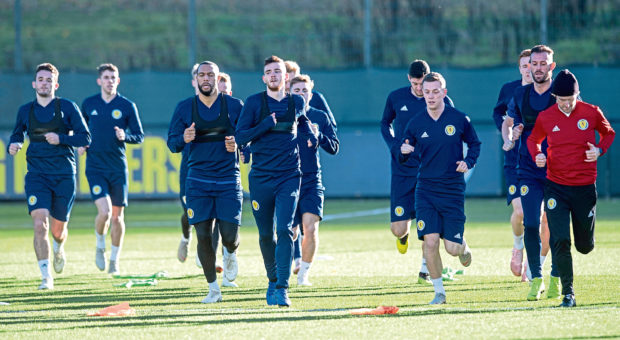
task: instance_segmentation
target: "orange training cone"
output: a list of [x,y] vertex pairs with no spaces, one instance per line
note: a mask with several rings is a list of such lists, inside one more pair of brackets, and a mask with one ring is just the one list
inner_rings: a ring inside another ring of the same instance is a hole
[[91,312],[86,315],[90,316],[131,316],[135,315],[135,310],[129,306],[129,302],[124,302],[117,305],[107,307],[102,309],[97,312]]
[[399,308],[395,306],[377,306],[379,307],[373,309],[367,308],[354,309],[349,312],[353,315],[373,315],[392,314],[396,314],[399,310]]

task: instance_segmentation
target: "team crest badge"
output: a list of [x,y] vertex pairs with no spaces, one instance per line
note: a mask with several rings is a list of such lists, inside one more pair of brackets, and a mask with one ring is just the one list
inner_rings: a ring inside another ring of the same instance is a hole
[[112,111],[112,117],[115,119],[120,119],[122,116],[122,112],[120,110],[116,109]]
[[417,227],[418,231],[422,231],[425,227],[425,222],[423,220],[419,220],[417,223]]
[[257,211],[261,208],[260,207],[259,203],[255,200],[252,201],[252,206],[253,210]]
[[31,195],[28,199],[28,203],[30,206],[34,206],[37,202],[37,197],[33,195]]
[[587,120],[585,119],[580,119],[577,124],[579,129],[582,130],[586,130],[589,126],[589,124]]
[[193,209],[189,208],[188,210],[187,208],[187,213],[189,218],[193,218],[194,217],[194,213]]
[[455,127],[452,125],[448,125],[445,127],[445,131],[446,135],[451,136],[455,134]]
[[398,216],[403,216],[404,212],[404,208],[402,206],[398,206],[396,207],[395,207],[394,211],[397,217]]
[[101,194],[102,190],[101,186],[97,185],[95,185],[94,187],[93,185],[92,191],[94,195],[98,195]]
[[557,203],[555,199],[554,198],[550,198],[549,200],[548,198],[547,204],[547,208],[551,210],[555,208],[557,205]]
[[508,189],[510,195],[514,195],[516,192],[516,186],[514,185],[510,185]]
[[529,191],[529,189],[527,185],[522,185],[520,189],[520,192],[521,196],[526,196]]

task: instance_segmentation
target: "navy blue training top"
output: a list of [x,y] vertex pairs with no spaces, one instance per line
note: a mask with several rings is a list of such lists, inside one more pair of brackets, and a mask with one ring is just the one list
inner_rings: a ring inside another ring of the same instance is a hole
[[[402,143],[407,139],[412,146],[418,150],[420,161],[418,180],[429,180],[443,184],[464,184],[464,174],[456,171],[458,161],[464,160],[467,164],[469,169],[473,168],[480,153],[481,143],[469,119],[465,114],[447,105],[437,121],[430,117],[426,109],[422,110],[411,119],[403,134]],[[463,159],[463,141],[468,145],[467,156]],[[412,154],[405,155],[401,153],[399,158],[402,163]]]
[[[122,172],[127,171],[127,162],[125,153],[126,147],[125,143],[136,144],[142,143],[144,139],[144,134],[136,105],[125,97],[118,94],[107,104],[103,99],[100,93],[85,99],[82,104],[82,112],[91,133],[92,142],[87,151],[86,172]],[[118,141],[114,127],[125,130],[125,141]]]
[[[554,102],[551,92],[552,85],[543,94],[539,94],[535,91],[533,83],[528,85],[519,87],[515,90],[513,98],[508,107],[508,115],[514,119],[514,126],[524,123],[524,129],[519,139],[518,152],[518,158],[517,173],[519,177],[536,178],[542,179],[546,178],[546,167],[537,167],[531,156],[527,147],[527,140],[534,126],[536,116],[533,124],[531,116],[528,120],[521,114],[524,112],[523,103],[527,90],[529,93],[529,104],[532,109],[541,112],[551,106]],[[547,143],[546,139],[541,146],[543,154],[547,155]]]
[[22,105],[17,113],[17,120],[9,141],[9,147],[11,143],[23,143],[25,134],[28,130],[30,109],[34,102],[34,115],[37,120],[44,123],[49,122],[54,119],[55,99],[60,100],[60,109],[62,117],[62,121],[67,131],[73,131],[73,135],[63,134],[58,134],[60,144],[56,145],[52,145],[46,142],[37,142],[31,141],[26,152],[26,158],[29,172],[53,175],[70,175],[75,174],[75,152],[73,147],[88,146],[90,143],[90,134],[78,107],[75,103],[67,99],[61,98],[56,98],[50,102],[47,106],[43,107],[36,101]]
[[337,129],[337,124],[332,112],[325,98],[322,93],[313,90],[312,93],[313,94],[309,104],[310,106],[322,111],[326,112],[332,125],[333,125],[334,129]]
[[23,143],[29,124],[29,114],[32,106],[34,110],[34,115],[37,120],[43,123],[52,121],[55,115],[55,100],[59,100],[62,120],[67,131],[73,131],[73,135],[65,134],[59,134],[59,145],[51,145],[45,141],[41,142],[31,141],[26,152],[27,166],[29,172],[54,175],[71,175],[76,173],[76,165],[74,147],[89,146],[91,139],[90,133],[77,105],[72,101],[62,98],[56,98],[43,108],[36,100],[23,105],[19,108],[16,123],[8,144],[15,143]]
[[252,170],[269,173],[291,171],[300,169],[299,150],[297,143],[297,138],[308,139],[316,143],[316,139],[310,129],[309,123],[305,115],[305,101],[302,96],[295,94],[288,95],[279,101],[267,95],[267,104],[269,111],[276,114],[276,119],[287,117],[286,116],[290,99],[294,100],[295,116],[294,120],[297,127],[297,133],[277,133],[271,130],[275,125],[270,115],[261,120],[262,101],[264,92],[260,92],[248,97],[242,110],[237,124],[235,136],[238,144],[244,146],[250,143],[250,147],[252,154]]
[[[388,95],[385,106],[381,123],[381,132],[384,140],[389,148],[391,156],[391,170],[393,175],[414,177],[417,176],[419,161],[416,151],[405,163],[399,163],[400,150],[401,142],[404,130],[411,118],[416,114],[426,108],[426,103],[424,97],[416,97],[411,91],[411,86],[406,86],[393,91]],[[447,96],[443,99],[447,106],[454,106],[452,100]]]
[[[514,95],[514,93],[517,88],[522,86],[522,80],[519,79],[505,84],[502,87],[499,94],[497,102],[493,110],[493,118],[497,128],[501,134],[502,125],[505,118],[507,116],[508,106]],[[504,153],[504,167],[517,168],[518,148],[514,148]]]
[[[311,124],[316,125],[319,131],[318,138],[318,146],[319,146],[328,153],[334,155],[339,152],[339,141],[336,134],[336,130],[331,123],[327,113],[312,107],[309,107],[306,113],[307,118],[310,120]],[[321,167],[320,163],[319,150],[315,143],[310,149],[307,145],[307,140],[298,137],[298,143],[300,152],[301,170],[304,176],[309,175],[316,174],[320,175]]]
[[[210,183],[228,184],[239,182],[239,169],[237,152],[226,152],[225,141],[203,142],[194,141],[188,143],[187,156],[187,163],[188,169],[187,178]],[[192,107],[195,95],[178,103],[170,123],[167,145],[173,153],[182,152],[186,146],[183,136],[185,129],[192,125]],[[215,121],[220,116],[221,104],[221,93],[210,108],[197,98],[197,107],[199,116],[206,121]],[[240,99],[224,95],[227,104],[229,120],[233,127],[236,125],[244,103]]]

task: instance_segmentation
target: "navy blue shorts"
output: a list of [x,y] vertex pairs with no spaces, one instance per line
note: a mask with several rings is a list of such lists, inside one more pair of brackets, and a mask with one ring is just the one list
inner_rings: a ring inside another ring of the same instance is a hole
[[222,220],[240,225],[241,222],[243,193],[240,183],[230,183],[224,184],[192,178],[187,178],[186,189],[187,212],[189,223],[193,225],[211,219],[217,219]]
[[402,176],[396,175],[392,175],[391,180],[391,193],[390,197],[391,199],[390,209],[391,213],[391,222],[412,220],[416,218],[415,197],[415,192],[417,181],[417,177]]
[[128,204],[128,177],[127,172],[116,172],[112,173],[96,172],[87,172],[86,176],[88,180],[90,188],[91,197],[94,201],[105,196],[109,196],[113,206],[124,207]]
[[521,197],[521,201],[524,215],[523,224],[525,228],[539,228],[540,226],[542,205],[544,197],[544,189],[545,179],[534,179],[520,178],[519,182],[520,184],[519,188]]
[[514,199],[520,197],[519,184],[516,168],[512,167],[504,167],[505,183],[506,183],[507,193],[506,200],[507,198],[507,205],[510,205]]
[[416,199],[417,225],[418,238],[423,241],[425,234],[438,233],[443,239],[462,244],[463,238],[465,220],[464,205],[464,183],[462,189],[445,187],[441,188],[434,187],[425,188],[417,187],[415,193]]
[[67,222],[74,202],[76,190],[76,184],[75,175],[51,175],[28,172],[25,177],[25,190],[28,203],[28,207],[29,213],[37,209],[47,209],[52,217],[60,221]]
[[[302,217],[304,213],[311,213],[318,216],[321,220],[323,217],[324,193],[324,188],[319,177],[315,173],[310,176],[304,175],[302,178],[298,204],[293,225],[300,225],[302,222]],[[303,234],[303,228],[301,230]]]
[[179,174],[180,185],[179,196],[184,211],[188,210],[187,209],[186,200],[187,202],[186,195],[186,182],[188,171],[188,166],[185,157],[182,160],[180,167]]

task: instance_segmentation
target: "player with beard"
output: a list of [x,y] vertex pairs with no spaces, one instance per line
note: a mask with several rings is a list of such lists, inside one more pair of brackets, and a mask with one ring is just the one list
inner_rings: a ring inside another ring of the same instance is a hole
[[79,148],[78,152],[82,154],[87,150],[86,167],[86,174],[89,184],[92,198],[98,211],[95,221],[96,249],[95,264],[100,271],[105,270],[106,264],[105,254],[106,248],[106,235],[111,224],[111,252],[108,269],[108,273],[116,275],[119,271],[119,260],[125,233],[124,210],[128,202],[128,171],[125,150],[126,143],[135,144],[142,143],[144,136],[136,105],[125,97],[118,93],[117,88],[120,82],[118,68],[112,64],[102,64],[97,68],[98,74],[97,83],[101,88],[100,93],[85,99],[82,105],[82,112],[87,123],[92,136],[92,144],[87,148]]
[[295,94],[285,94],[285,83],[288,77],[283,60],[276,56],[271,56],[264,61],[263,81],[267,90],[248,97],[241,113],[236,132],[237,141],[241,145],[250,144],[253,160],[249,177],[251,199],[253,212],[259,232],[259,243],[269,281],[266,297],[267,305],[291,306],[291,302],[288,296],[289,281],[293,251],[293,220],[299,196],[301,176],[298,144],[297,137],[307,141],[307,147],[315,148],[317,140],[311,129],[310,124],[305,114],[305,103],[303,97]]
[[[519,141],[518,150],[519,154],[517,168],[517,173],[523,210],[524,240],[528,264],[532,277],[532,284],[526,300],[534,301],[539,300],[541,295],[545,290],[545,285],[542,278],[542,266],[543,262],[540,255],[543,242],[540,235],[541,225],[541,216],[546,168],[537,167],[529,153],[526,142],[533,128],[539,113],[555,104],[555,98],[551,95],[552,73],[556,65],[553,59],[553,51],[550,47],[543,45],[536,45],[530,51],[530,70],[532,74],[533,83],[516,89],[512,99],[508,106],[508,117],[503,121],[502,135],[504,142],[503,150],[507,151],[516,146],[514,141]],[[553,257],[547,298],[560,298],[560,286],[559,274]],[[542,152],[546,154],[547,145],[545,141],[542,146]],[[552,243],[552,240],[546,240],[546,244]]]
[[219,68],[214,62],[204,61],[199,64],[196,77],[199,93],[179,103],[172,118],[168,135],[168,147],[173,152],[180,152],[188,145],[188,170],[186,184],[186,196],[187,212],[189,223],[195,226],[198,242],[198,253],[209,288],[209,292],[202,303],[214,303],[222,301],[222,294],[216,279],[216,255],[218,226],[224,249],[224,263],[234,263],[234,268],[224,272],[224,280],[234,281],[237,274],[236,250],[239,244],[238,233],[241,221],[242,191],[239,172],[237,146],[234,135],[234,129],[243,105],[241,100],[220,93],[216,85]]
[[[402,87],[391,92],[387,98],[381,122],[381,133],[390,151],[391,157],[391,215],[391,231],[396,238],[396,245],[399,252],[404,255],[408,250],[411,221],[416,218],[415,203],[415,189],[417,181],[419,162],[418,156],[414,154],[407,162],[400,164],[399,159],[402,135],[407,124],[414,115],[426,108],[422,87],[424,76],[430,72],[429,66],[425,60],[415,60],[410,64],[407,76],[410,86]],[[418,284],[431,284],[429,273],[424,257],[422,255],[422,262],[418,278]],[[446,95],[443,102],[452,107],[454,106],[451,99]]]
[[73,102],[63,98],[56,97],[55,93],[59,86],[58,79],[59,73],[56,67],[49,63],[37,65],[32,85],[36,93],[36,99],[20,107],[17,116],[16,125],[10,138],[7,152],[14,157],[23,145],[26,133],[30,141],[26,154],[28,172],[25,177],[25,189],[28,202],[28,210],[34,224],[34,248],[42,278],[42,282],[38,289],[54,289],[54,284],[49,265],[50,248],[48,233],[51,229],[53,239],[54,269],[56,273],[62,273],[65,263],[64,244],[68,236],[67,226],[75,195],[76,175],[76,165],[74,147],[82,147],[90,144],[90,134],[77,105]]

